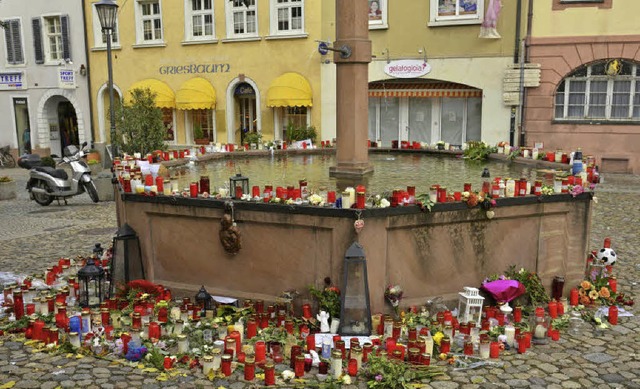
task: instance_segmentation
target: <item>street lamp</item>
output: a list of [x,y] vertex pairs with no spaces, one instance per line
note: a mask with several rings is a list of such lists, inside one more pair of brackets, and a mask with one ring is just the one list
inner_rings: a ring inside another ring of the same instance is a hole
[[112,0],[101,0],[95,4],[96,9],[102,29],[102,32],[106,34],[107,46],[108,82],[110,109],[110,135],[112,147],[112,157],[117,156],[117,151],[114,144],[116,136],[114,104],[114,97],[111,50],[112,34],[115,27],[117,15],[118,5]]

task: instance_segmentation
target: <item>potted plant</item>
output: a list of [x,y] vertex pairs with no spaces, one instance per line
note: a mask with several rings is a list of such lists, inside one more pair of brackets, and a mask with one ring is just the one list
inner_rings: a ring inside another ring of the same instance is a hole
[[206,145],[209,143],[209,139],[205,138],[204,132],[200,124],[196,124],[194,127],[193,131],[194,135],[194,140],[196,144],[201,145]]
[[244,143],[250,145],[251,150],[256,150],[258,146],[258,144],[260,144],[262,140],[262,133],[256,131],[252,131],[245,134],[244,139]]
[[7,176],[2,176],[0,179],[0,200],[7,200],[16,198],[16,182],[11,178]]
[[94,149],[91,149],[87,152],[86,157],[87,163],[90,164],[93,162],[99,163],[101,161],[101,157],[99,152],[98,151]]

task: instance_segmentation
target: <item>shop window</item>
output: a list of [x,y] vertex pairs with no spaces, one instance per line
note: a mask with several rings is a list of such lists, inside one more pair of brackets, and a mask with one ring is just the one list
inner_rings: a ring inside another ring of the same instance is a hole
[[270,4],[271,6],[270,15],[271,35],[287,35],[300,34],[304,33],[304,0],[271,0]]
[[185,19],[186,41],[211,40],[215,39],[215,33],[213,0],[185,0]]
[[3,20],[4,26],[5,26],[4,31],[7,63],[11,65],[19,65],[24,64],[24,58],[21,28],[21,19],[11,19],[9,20]]
[[191,119],[193,135],[193,139],[197,139],[196,133],[200,131],[198,129],[202,130],[202,138],[207,139],[211,142],[215,141],[214,134],[213,119],[212,110],[206,109],[201,110],[191,110]]
[[152,44],[163,43],[162,16],[160,0],[153,1],[147,0],[137,0],[136,5],[136,28],[137,44]]
[[[92,13],[94,41],[94,48],[106,48],[107,40],[107,36],[102,30],[100,22],[98,16],[97,11],[94,4],[92,8]],[[112,48],[120,48],[119,33],[119,21],[116,17],[116,23],[111,35],[112,39]]]
[[593,120],[614,122],[619,121],[640,121],[640,64],[629,61],[616,59],[605,61],[600,61],[578,69],[565,78],[558,86],[555,96],[555,120]]
[[464,24],[478,24],[482,23],[484,14],[484,0],[430,0],[430,26]]
[[175,141],[174,122],[173,117],[174,119],[173,109],[169,108],[162,108],[162,118],[164,126],[166,130],[165,141]]
[[369,29],[379,29],[388,27],[387,22],[387,0],[369,0],[368,3],[369,6],[368,11]]
[[225,1],[227,33],[227,38],[246,38],[257,37],[258,26],[257,25],[257,0],[231,0],[229,1]]

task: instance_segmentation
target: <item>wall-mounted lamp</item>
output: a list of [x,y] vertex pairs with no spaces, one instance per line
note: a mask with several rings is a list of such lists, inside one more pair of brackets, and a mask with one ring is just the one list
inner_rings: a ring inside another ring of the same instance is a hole
[[426,50],[424,46],[423,48],[419,49],[418,52],[419,54],[423,54],[423,59],[426,64],[427,61]]
[[85,76],[87,75],[87,71],[85,65],[83,64],[81,64],[79,69],[79,73],[81,76]]

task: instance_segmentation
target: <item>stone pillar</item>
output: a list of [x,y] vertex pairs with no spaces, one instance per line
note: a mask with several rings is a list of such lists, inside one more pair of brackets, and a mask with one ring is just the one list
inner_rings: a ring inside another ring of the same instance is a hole
[[336,108],[337,134],[336,165],[330,168],[330,176],[357,179],[373,171],[373,166],[369,163],[367,142],[368,136],[368,65],[371,60],[371,42],[368,38],[368,0],[336,0],[336,40],[333,45],[334,49],[342,50],[334,53],[334,61],[336,65]]

